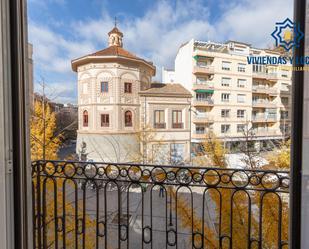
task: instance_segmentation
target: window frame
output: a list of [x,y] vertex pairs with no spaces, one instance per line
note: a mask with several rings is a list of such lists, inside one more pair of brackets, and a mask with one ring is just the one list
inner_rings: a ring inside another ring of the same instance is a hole
[[[237,118],[245,118],[245,116],[246,110],[244,109],[237,109]],[[243,115],[239,115],[239,111],[240,112],[243,111]]]
[[[230,133],[231,127],[231,125],[229,124],[221,124],[221,134],[226,134]],[[228,129],[224,129],[224,130],[223,132],[223,127],[228,127]]]
[[[133,127],[133,115],[132,111],[128,110],[127,109],[124,113],[124,123],[125,127]],[[130,120],[128,123],[127,118],[130,118]]]
[[[221,86],[226,87],[230,87],[231,79],[232,78],[226,77],[222,77],[221,80]],[[228,80],[228,83],[225,82],[224,84],[224,80]]]
[[109,91],[109,82],[107,81],[101,81],[100,84],[100,92],[103,93],[108,93]]
[[124,82],[124,93],[129,94],[133,93],[132,92],[133,84],[130,82]]
[[[100,115],[101,119],[101,127],[109,127],[110,125],[110,115],[106,113],[103,113]],[[107,116],[107,122],[103,122],[103,119],[101,118],[105,117],[105,120]]]
[[[180,129],[183,128],[183,117],[182,110],[172,110],[172,128],[176,129]],[[174,117],[175,117],[174,115],[176,112],[176,121],[175,123]],[[181,120],[180,121],[180,122],[177,121]],[[180,120],[179,118],[180,116]]]
[[[154,128],[162,129],[166,128],[165,117],[165,110],[154,110]],[[157,120],[157,115],[158,113],[159,120]],[[161,120],[161,114],[163,118],[163,120]]]
[[[232,94],[228,93],[221,93],[221,102],[230,102],[230,95]],[[223,96],[227,96],[227,98],[223,98]]]
[[246,72],[246,64],[242,63],[238,63],[237,66],[237,71],[240,72]]
[[[245,79],[237,79],[237,87],[240,88],[245,88],[247,83],[247,80]],[[244,82],[243,86],[241,83],[240,85],[240,82]]]
[[221,118],[230,118],[231,109],[221,109]]
[[82,114],[83,118],[83,127],[89,127],[89,114],[88,110],[84,110]]
[[[246,94],[237,94],[237,103],[245,103],[246,101]],[[243,98],[240,102],[239,97],[243,97]]]
[[[246,125],[244,124],[237,124],[237,133],[244,132],[245,130]],[[243,127],[241,131],[239,128],[241,125]]]
[[[232,62],[226,61],[222,61],[221,65],[221,69],[225,71],[231,71],[231,68]],[[223,65],[229,65],[229,67],[225,66]]]

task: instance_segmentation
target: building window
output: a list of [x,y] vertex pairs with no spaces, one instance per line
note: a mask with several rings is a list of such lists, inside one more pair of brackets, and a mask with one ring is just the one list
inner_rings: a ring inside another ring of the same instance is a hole
[[101,114],[101,127],[109,127],[109,114]]
[[246,64],[238,63],[238,72],[245,72],[246,70]]
[[229,87],[230,86],[231,78],[227,78],[223,77],[221,80],[221,85],[227,87]]
[[131,127],[133,126],[132,119],[132,112],[130,111],[126,111],[124,117],[125,115],[125,126],[127,127]]
[[204,60],[200,61],[202,60],[198,61],[197,62],[197,66],[200,67],[207,67],[208,65],[207,61],[202,61]]
[[222,70],[230,71],[231,69],[231,62],[223,61],[222,64]]
[[230,116],[230,110],[228,109],[222,109],[221,112],[221,117],[225,118],[229,118]]
[[178,110],[174,110],[173,112],[172,110],[172,128],[183,128],[182,117],[182,111]]
[[163,110],[155,110],[154,113],[154,128],[162,128],[160,129],[166,128],[165,121],[165,111]]
[[288,115],[289,117],[288,112],[289,111],[283,111],[279,112],[281,113],[280,117],[281,115],[281,119],[288,119]]
[[124,83],[124,92],[127,93],[132,93],[132,83]]
[[237,94],[237,102],[240,103],[244,103],[245,101],[245,99],[246,95],[244,94]]
[[224,102],[229,102],[230,98],[230,94],[224,93],[222,93],[221,96],[221,101]]
[[237,118],[244,118],[245,116],[245,110],[237,110]]
[[246,80],[244,79],[238,79],[237,83],[237,87],[242,88],[244,88],[246,85]]
[[104,92],[108,92],[108,82],[101,82],[101,92],[103,93]]
[[288,105],[289,101],[288,97],[281,97],[281,101],[283,105]]
[[265,65],[261,65],[255,64],[253,66],[253,72],[259,73],[263,72],[267,72],[266,71]]
[[245,130],[245,124],[237,124],[237,131],[238,133],[246,131]]
[[88,112],[86,109],[83,113],[83,125],[84,127],[88,127]]
[[212,94],[208,93],[196,93],[196,99],[201,101],[210,100],[212,96]]
[[184,160],[185,145],[183,144],[178,144],[175,143],[171,144],[171,151],[170,149],[171,155],[171,164],[176,165],[182,164]]
[[224,124],[222,125],[221,126],[221,133],[229,133],[230,131],[230,125]]
[[197,77],[196,82],[198,84],[206,84],[207,83],[207,79],[203,77]]
[[196,134],[205,134],[206,130],[207,129],[203,126],[196,126]]

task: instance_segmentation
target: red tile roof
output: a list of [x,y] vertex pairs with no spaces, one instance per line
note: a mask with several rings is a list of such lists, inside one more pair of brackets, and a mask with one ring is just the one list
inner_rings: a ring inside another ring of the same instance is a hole
[[153,63],[149,61],[147,61],[137,56],[126,50],[121,47],[117,46],[110,46],[104,49],[88,55],[89,56],[118,56],[142,61],[148,64],[153,67]]
[[138,57],[126,50],[121,47],[117,46],[111,46],[104,49],[91,54],[88,56],[121,56],[134,59],[142,59]]
[[155,70],[155,67],[152,62],[148,61],[145,60],[133,54],[126,50],[121,47],[117,46],[109,46],[109,47],[91,54],[81,57],[72,61],[72,67],[73,71],[76,71],[78,65],[83,64],[79,62],[76,61],[87,60],[93,60],[90,58],[95,57],[97,57],[97,59],[104,59],[104,57],[114,56],[126,58],[135,60],[140,61],[146,64]]

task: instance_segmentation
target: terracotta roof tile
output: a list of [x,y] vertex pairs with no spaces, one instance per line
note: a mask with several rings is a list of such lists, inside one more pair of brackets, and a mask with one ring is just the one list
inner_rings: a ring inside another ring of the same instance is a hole
[[136,59],[141,59],[139,58],[133,54],[126,50],[121,47],[117,46],[111,46],[104,49],[91,54],[89,55],[92,56],[121,56]]
[[192,97],[191,93],[184,87],[180,84],[176,83],[170,83],[166,84],[162,83],[152,83],[150,88],[140,92],[140,94],[152,94],[173,95],[177,96],[177,95],[189,97]]
[[89,56],[118,56],[125,57],[131,59],[139,60],[143,61],[152,66],[153,66],[153,63],[145,60],[133,54],[126,50],[121,47],[117,46],[111,46],[104,49],[88,55]]

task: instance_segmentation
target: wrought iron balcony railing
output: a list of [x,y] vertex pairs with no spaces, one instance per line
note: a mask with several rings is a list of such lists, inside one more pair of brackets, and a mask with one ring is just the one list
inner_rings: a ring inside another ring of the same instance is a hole
[[166,127],[166,123],[154,123],[154,128],[159,129],[165,129]]
[[172,128],[177,129],[182,129],[184,127],[183,123],[172,123]]
[[33,241],[36,248],[173,248],[288,248],[287,240],[289,171],[279,171],[217,168],[129,164],[55,161],[35,161],[32,165],[33,220],[34,234]]

